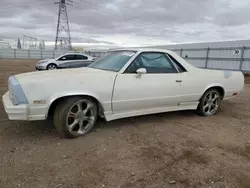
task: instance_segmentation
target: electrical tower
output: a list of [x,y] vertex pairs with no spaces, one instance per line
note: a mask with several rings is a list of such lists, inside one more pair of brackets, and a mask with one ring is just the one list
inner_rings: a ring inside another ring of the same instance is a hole
[[[73,6],[72,4],[66,3],[66,0],[60,0],[60,2],[56,2],[55,4],[59,4],[59,8],[58,19],[56,36],[55,43],[55,50],[60,49],[68,50],[72,50],[71,38],[69,25],[68,18],[67,9],[66,5],[70,5]],[[71,0],[67,0],[72,3],[73,1]]]
[[26,49],[27,45],[28,42],[28,49],[37,49],[37,47],[38,39],[30,36],[24,35],[23,36],[23,47],[21,48]]

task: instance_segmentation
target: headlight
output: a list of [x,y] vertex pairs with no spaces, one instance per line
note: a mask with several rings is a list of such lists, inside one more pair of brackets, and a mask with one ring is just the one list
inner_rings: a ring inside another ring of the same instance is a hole
[[40,64],[45,63],[50,59],[43,59],[45,60],[41,60],[37,63]]
[[27,98],[26,97],[23,91],[21,86],[14,76],[10,76],[12,77],[9,77],[8,82],[8,86],[10,98],[12,101],[14,105],[23,104],[28,104]]

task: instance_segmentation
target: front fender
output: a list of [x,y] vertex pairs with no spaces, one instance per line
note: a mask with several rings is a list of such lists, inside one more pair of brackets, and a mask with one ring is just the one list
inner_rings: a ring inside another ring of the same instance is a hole
[[77,96],[89,96],[95,98],[97,100],[99,107],[99,112],[105,116],[104,112],[106,111],[110,112],[111,110],[111,101],[106,103],[100,100],[100,98],[95,94],[91,92],[77,92],[79,91],[74,92],[70,91],[72,92],[65,92],[57,93],[50,97],[49,101],[48,102],[48,108],[46,115],[46,119],[48,116],[49,112],[52,105],[56,100],[64,97]]
[[103,105],[102,102],[101,100],[100,102],[100,99],[98,95],[91,92],[85,91],[86,92],[72,91],[68,92],[66,91],[64,92],[57,93],[51,96],[48,101],[48,105],[51,106],[52,103],[58,99],[63,97],[76,96],[82,96],[80,95],[84,96],[82,95],[93,97],[102,105]]

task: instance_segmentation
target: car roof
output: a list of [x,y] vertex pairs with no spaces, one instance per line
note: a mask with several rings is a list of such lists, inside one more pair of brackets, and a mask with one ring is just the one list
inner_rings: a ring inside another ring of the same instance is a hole
[[81,55],[90,56],[86,54],[84,53],[80,53],[82,52],[78,53],[76,52],[70,53],[69,52],[62,55]]
[[121,51],[135,51],[140,53],[143,52],[154,52],[167,53],[169,55],[173,56],[182,66],[189,71],[197,68],[195,67],[189,63],[181,57],[175,52],[170,50],[165,49],[149,48],[137,48],[133,47],[131,48],[123,48],[110,50],[110,52]]
[[173,51],[165,49],[149,48],[137,48],[131,47],[133,48],[125,48],[113,49],[109,51],[130,51],[145,52],[159,52],[168,53],[172,53]]

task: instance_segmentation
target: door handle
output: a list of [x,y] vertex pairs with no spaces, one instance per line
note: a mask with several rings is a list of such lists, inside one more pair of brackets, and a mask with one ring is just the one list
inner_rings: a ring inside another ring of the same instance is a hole
[[176,80],[177,83],[181,83],[183,81],[181,80]]

